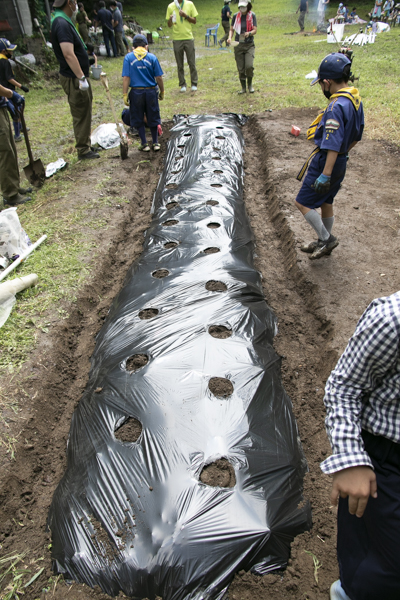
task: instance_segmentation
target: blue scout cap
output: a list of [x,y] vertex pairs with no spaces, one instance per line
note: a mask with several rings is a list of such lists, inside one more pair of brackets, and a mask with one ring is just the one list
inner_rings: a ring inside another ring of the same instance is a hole
[[311,82],[311,86],[315,85],[318,81],[326,79],[339,79],[343,76],[344,68],[351,63],[350,59],[342,53],[331,53],[324,58],[321,63],[318,70],[318,74],[316,78]]

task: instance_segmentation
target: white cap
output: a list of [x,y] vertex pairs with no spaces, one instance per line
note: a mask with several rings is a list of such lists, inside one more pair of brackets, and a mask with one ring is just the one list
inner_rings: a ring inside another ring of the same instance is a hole
[[249,0],[239,0],[238,5],[239,9],[241,7],[247,7],[248,3]]

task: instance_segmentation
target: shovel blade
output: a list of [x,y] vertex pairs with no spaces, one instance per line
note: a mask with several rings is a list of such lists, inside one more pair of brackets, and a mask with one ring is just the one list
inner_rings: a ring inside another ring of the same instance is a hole
[[121,138],[120,141],[120,155],[122,160],[124,160],[128,158],[128,144],[127,140]]
[[41,187],[43,185],[45,178],[45,169],[43,164],[41,160],[37,159],[23,168],[26,177],[31,184],[37,187]]

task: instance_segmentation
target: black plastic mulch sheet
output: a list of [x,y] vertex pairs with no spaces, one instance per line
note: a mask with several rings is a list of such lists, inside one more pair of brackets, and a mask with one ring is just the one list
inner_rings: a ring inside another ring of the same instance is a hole
[[[252,266],[253,238],[243,202],[243,141],[239,117],[234,115],[181,117],[172,130],[165,165],[153,202],[154,218],[146,234],[143,255],[131,268],[122,291],[117,296],[96,342],[88,386],[73,416],[68,445],[68,468],[54,495],[49,516],[55,570],[68,578],[99,586],[111,596],[122,592],[135,598],[192,599],[221,599],[236,571],[244,569],[263,574],[286,565],[293,537],[311,526],[309,505],[302,501],[302,482],[306,468],[291,403],[281,384],[280,359],[271,346],[277,323],[263,296],[260,275]],[[236,480],[234,487],[213,487],[199,480],[203,467],[223,457],[233,466]],[[144,429],[136,443],[118,441],[116,431],[129,417],[139,420]],[[211,378],[220,378],[233,387],[227,396],[215,396],[209,388]],[[132,373],[126,365],[129,357],[139,354],[149,362]],[[219,340],[208,333],[212,325],[224,326],[232,336]],[[223,283],[221,291],[208,291],[210,281]],[[153,318],[141,318],[144,309],[153,309]]]

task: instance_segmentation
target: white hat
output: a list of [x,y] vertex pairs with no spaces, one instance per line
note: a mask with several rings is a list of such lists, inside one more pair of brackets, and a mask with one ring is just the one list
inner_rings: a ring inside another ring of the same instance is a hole
[[239,0],[238,5],[239,9],[241,7],[247,7],[248,3],[248,0]]

